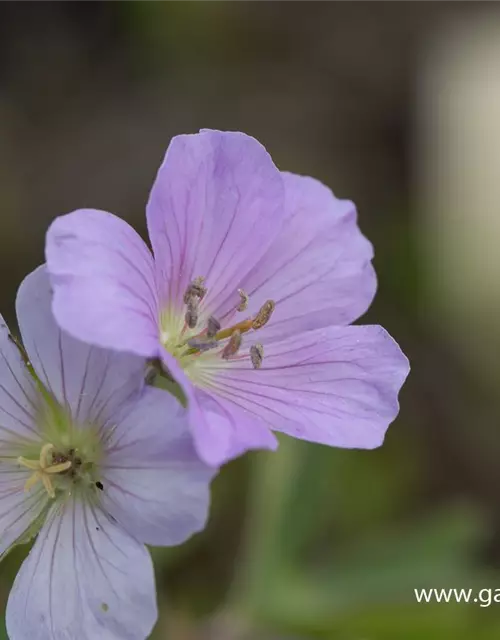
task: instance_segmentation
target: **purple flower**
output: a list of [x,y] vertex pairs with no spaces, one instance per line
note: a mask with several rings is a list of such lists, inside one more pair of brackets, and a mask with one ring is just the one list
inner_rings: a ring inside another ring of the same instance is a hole
[[277,448],[271,428],[303,439],[343,447],[371,448],[380,445],[388,426],[398,413],[397,394],[408,372],[408,361],[390,336],[379,326],[346,326],[367,310],[376,288],[371,245],[359,232],[353,203],[336,199],[329,189],[313,179],[278,171],[262,144],[241,133],[204,131],[195,135],[183,135],[173,138],[153,187],[147,208],[148,229],[154,256],[132,228],[114,215],[96,210],[79,210],[55,220],[47,233],[46,256],[55,292],[53,309],[58,323],[77,338],[98,345],[161,360],[169,376],[180,384],[188,402],[191,426],[199,455],[210,464],[218,464],[252,448]]
[[209,502],[209,483],[214,471],[199,462],[182,410],[173,397],[157,389],[143,387],[144,360],[133,355],[111,352],[85,345],[60,332],[53,320],[48,276],[43,266],[24,279],[17,296],[17,314],[27,356],[14,344],[2,320],[0,332],[0,556],[15,544],[25,542],[38,533],[38,538],[18,574],[8,600],[6,620],[10,640],[125,640],[142,640],[149,635],[157,617],[153,566],[145,544],[176,545],[204,526]]

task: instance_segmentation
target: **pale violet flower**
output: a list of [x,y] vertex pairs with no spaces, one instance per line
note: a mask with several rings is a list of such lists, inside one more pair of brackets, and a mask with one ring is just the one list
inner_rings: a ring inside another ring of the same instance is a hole
[[274,449],[277,445],[272,429],[303,439],[343,447],[371,448],[380,445],[388,426],[398,413],[398,392],[408,373],[408,361],[392,338],[379,326],[346,326],[366,311],[376,291],[371,245],[359,231],[354,204],[335,198],[331,191],[316,180],[279,171],[262,145],[249,136],[234,132],[204,131],[195,135],[180,135],[172,140],[153,187],[147,207],[147,222],[153,254],[131,226],[108,212],[82,209],[56,219],[47,233],[46,257],[54,289],[54,314],[62,328],[85,342],[160,360],[167,375],[181,386],[187,400],[197,451],[206,462],[216,465],[254,447]]
[[60,331],[52,318],[49,281],[43,266],[24,279],[17,296],[17,315],[26,352],[14,343],[3,320],[0,324],[0,554],[5,554],[12,545],[28,540],[39,532],[33,548],[22,565],[9,596],[5,619],[10,640],[142,640],[149,636],[157,617],[154,575],[151,558],[144,544],[175,545],[204,527],[209,501],[209,483],[214,471],[198,461],[182,408],[171,395],[143,385],[144,360],[132,355],[106,351],[79,342]]

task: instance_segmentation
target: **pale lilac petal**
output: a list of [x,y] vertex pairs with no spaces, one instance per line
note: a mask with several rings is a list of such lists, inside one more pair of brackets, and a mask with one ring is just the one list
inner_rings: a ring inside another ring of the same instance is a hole
[[74,418],[81,422],[98,422],[102,424],[121,407],[124,402],[138,394],[143,384],[145,362],[142,357],[100,349],[79,341],[60,330],[55,321],[51,308],[52,297],[49,277],[45,266],[41,266],[25,278],[19,289],[16,302],[18,320],[24,344],[31,362],[41,381],[53,394],[61,405],[69,407]]
[[252,137],[236,132],[204,131],[198,134],[176,136],[171,142],[153,187],[147,209],[148,229],[158,268],[159,280],[165,284],[161,299],[180,307],[183,294],[190,281],[197,276],[205,276],[208,293],[204,303],[208,307],[217,307],[230,291],[234,292],[245,275],[265,253],[282,227],[284,220],[284,188],[281,176],[264,147]]
[[76,501],[54,507],[16,578],[7,603],[6,622],[9,640],[146,640],[156,622],[157,612],[153,567],[148,551],[101,512]]
[[194,442],[197,453],[204,462],[212,467],[217,467],[249,450],[256,449],[264,449],[275,450],[278,446],[278,442],[267,424],[256,422],[254,415],[249,413],[233,402],[228,402],[216,393],[195,387],[173,357],[168,352],[163,351],[162,358],[165,365],[172,376],[184,391],[188,405],[190,429],[194,438]]
[[13,461],[4,462],[0,467],[0,556],[8,550],[10,546],[20,539],[33,524],[47,506],[48,496],[41,483],[32,488],[28,493],[24,491],[24,486],[32,471],[19,466]]
[[[364,313],[370,305],[376,290],[376,277],[371,262],[373,255],[372,246],[359,230],[355,206],[351,201],[337,199],[327,187],[312,178],[283,173],[286,195],[286,206],[289,219],[283,231],[240,285],[250,297],[249,315],[256,313],[265,300],[272,299],[277,303],[271,322],[262,330],[261,338],[265,343],[304,331],[332,325],[347,325]],[[215,313],[222,317],[230,310],[232,304],[227,304]],[[234,307],[234,296],[231,302]]]
[[1,315],[0,316],[0,446],[5,456],[14,448],[14,456],[18,444],[38,439],[38,429],[36,423],[36,416],[38,405],[38,396],[33,379],[30,375],[19,350],[10,337],[10,332]]
[[46,244],[47,265],[51,276],[54,293],[53,308],[57,321],[64,330],[80,340],[102,347],[131,352],[144,356],[154,356],[157,350],[158,332],[158,309],[153,258],[140,236],[125,222],[112,214],[95,210],[79,210],[54,220],[47,233]]
[[229,402],[233,402],[254,416],[258,422],[298,438],[340,447],[355,448],[374,448],[382,443],[386,429],[399,412],[398,393],[409,371],[408,361],[398,346],[383,328],[376,326],[353,326],[319,329],[266,346],[262,369],[254,370],[247,360],[236,361],[227,366],[214,367],[205,380],[209,390]]
[[208,393],[202,390],[196,389],[194,402],[190,407],[192,428],[198,453],[210,465],[217,466],[237,457],[250,450],[261,449],[276,450],[278,446],[278,441],[271,431],[269,425],[256,419],[254,415],[235,403],[229,401],[215,393]]
[[202,463],[196,453],[189,429],[187,412],[173,396],[159,389],[147,388],[140,401],[131,406],[125,406],[117,420],[113,435],[107,446],[108,454],[103,464],[102,497],[104,507],[128,531],[143,543],[155,545],[174,545],[179,544],[205,527],[210,501],[209,484],[216,471]]

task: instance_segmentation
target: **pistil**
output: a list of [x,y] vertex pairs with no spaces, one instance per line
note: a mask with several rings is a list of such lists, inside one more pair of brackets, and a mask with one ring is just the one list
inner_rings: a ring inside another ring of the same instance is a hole
[[52,483],[51,476],[55,474],[59,474],[69,470],[72,465],[71,461],[68,460],[54,464],[52,457],[49,463],[48,459],[49,453],[55,447],[51,444],[45,444],[41,449],[38,460],[28,459],[21,456],[16,459],[20,465],[34,471],[34,472],[27,480],[24,487],[26,492],[30,490],[38,481],[41,481],[50,498],[55,498],[55,491]]

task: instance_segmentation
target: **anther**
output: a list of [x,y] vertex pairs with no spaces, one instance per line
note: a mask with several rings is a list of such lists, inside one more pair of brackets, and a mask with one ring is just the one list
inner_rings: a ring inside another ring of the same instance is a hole
[[271,300],[266,301],[252,321],[252,328],[255,330],[262,328],[270,319],[275,308],[275,301]]
[[190,283],[185,292],[183,298],[184,304],[189,305],[189,302],[192,297],[198,298],[201,301],[206,294],[207,290],[203,283],[205,279],[203,276],[198,276]]
[[214,338],[215,336],[221,328],[221,324],[220,323],[214,316],[210,316],[208,320],[207,327],[207,332],[206,334],[208,338]]
[[255,369],[259,369],[262,364],[264,353],[264,349],[262,344],[258,343],[251,346],[250,351],[250,356],[252,364]]
[[228,342],[225,346],[223,350],[221,355],[223,359],[228,359],[237,353],[241,345],[242,339],[241,334],[239,330],[235,330],[232,334]]
[[206,339],[194,337],[188,340],[186,344],[191,348],[199,352],[204,352],[214,348],[219,344],[214,338],[210,338]]
[[247,293],[242,289],[238,289],[238,293],[241,299],[240,303],[237,307],[237,311],[242,312],[246,310],[248,306],[249,302],[249,297]]
[[198,309],[199,305],[198,300],[195,296],[191,296],[187,303],[187,310],[185,316],[185,321],[187,325],[191,329],[195,327],[198,321]]

